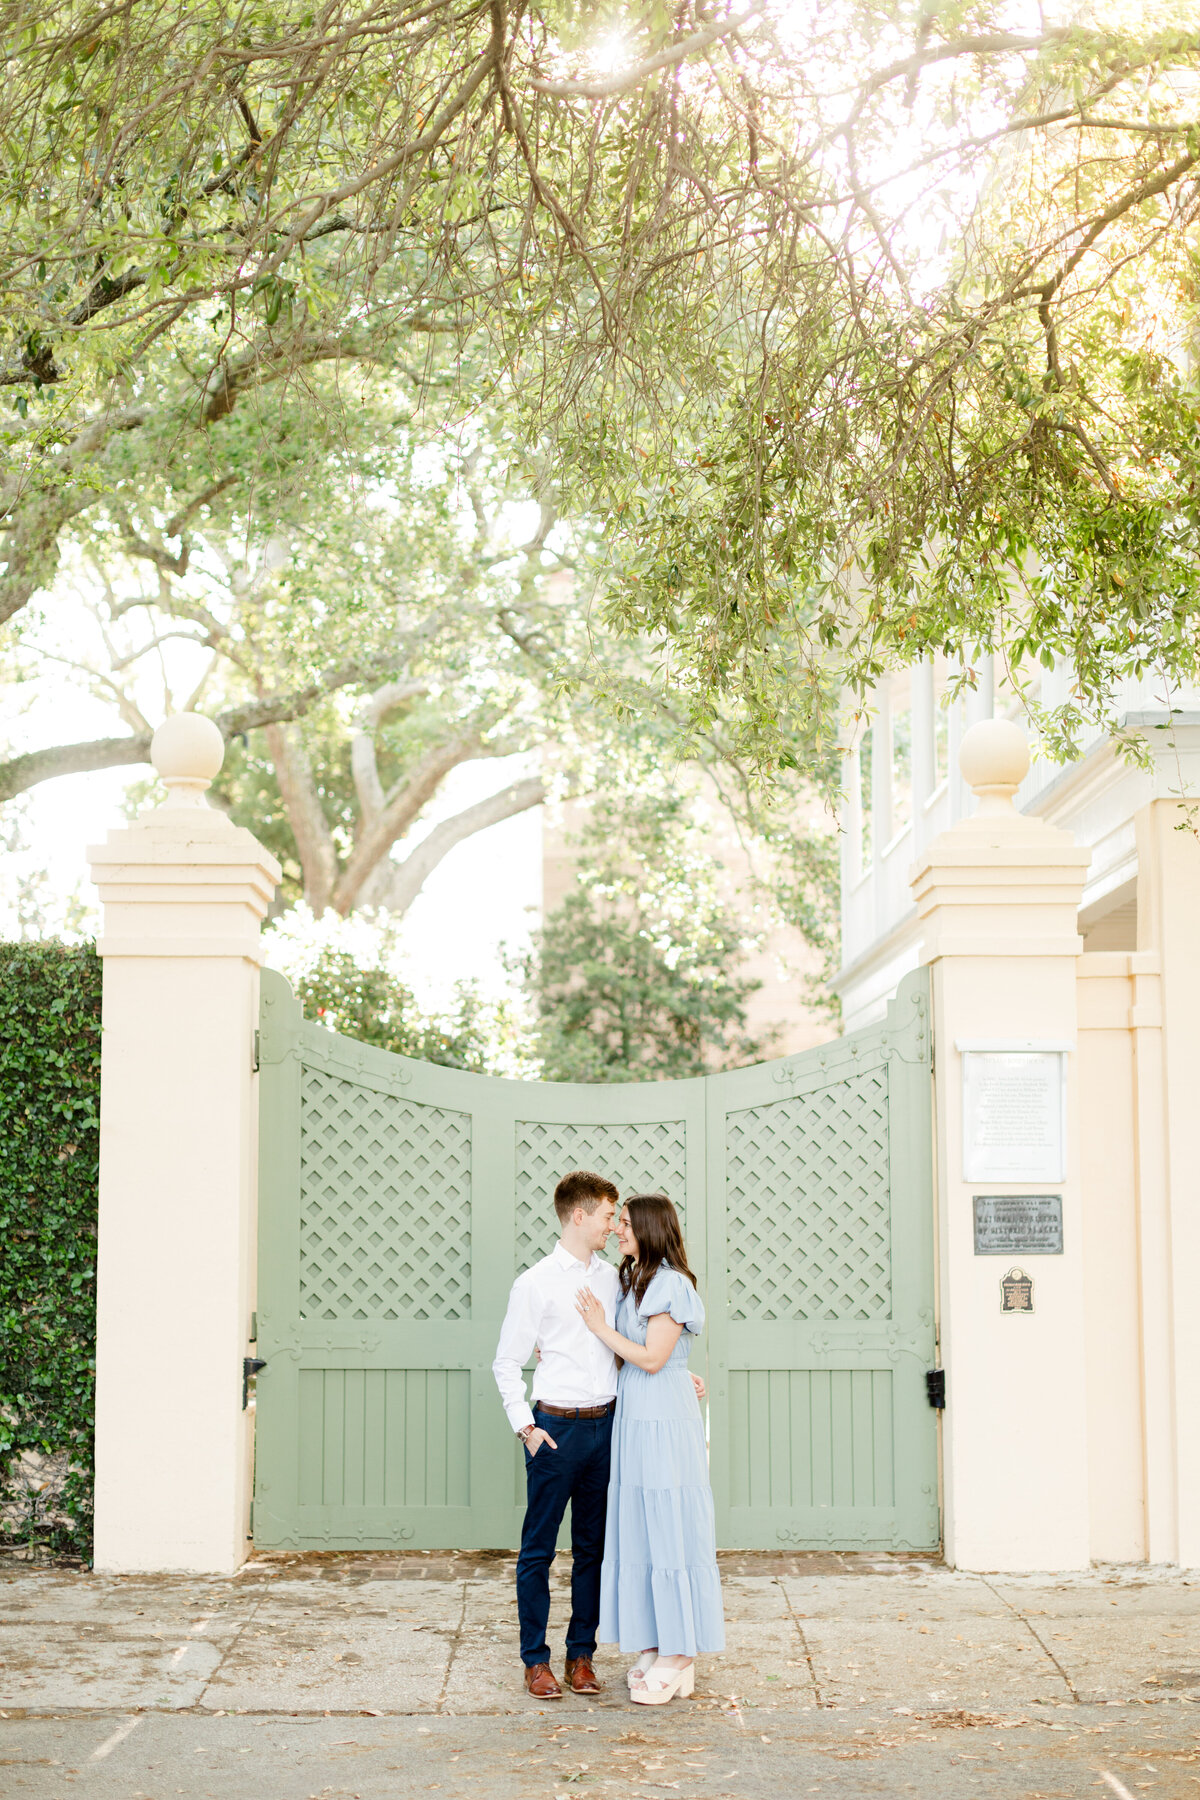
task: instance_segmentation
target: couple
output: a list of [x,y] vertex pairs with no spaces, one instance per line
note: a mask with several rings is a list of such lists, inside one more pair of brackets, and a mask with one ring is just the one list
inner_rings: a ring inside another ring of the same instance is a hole
[[[693,1656],[724,1649],[724,1629],[704,1431],[699,1405],[705,1387],[687,1368],[689,1336],[702,1330],[704,1311],[687,1263],[677,1210],[664,1195],[631,1196],[615,1227],[622,1258],[619,1270],[600,1256],[614,1227],[619,1192],[609,1180],[592,1172],[574,1171],[559,1181],[553,1198],[562,1234],[554,1250],[515,1280],[493,1368],[509,1420],[525,1446],[527,1505],[516,1575],[521,1654],[528,1694],[543,1701],[562,1697],[547,1643],[550,1566],[568,1500],[572,1509],[572,1609],[566,1644],[565,1682],[576,1695],[601,1692],[592,1664],[598,1637],[638,1656],[627,1677],[633,1702],[658,1705],[694,1690]],[[532,1411],[526,1399],[523,1369],[537,1351]]]

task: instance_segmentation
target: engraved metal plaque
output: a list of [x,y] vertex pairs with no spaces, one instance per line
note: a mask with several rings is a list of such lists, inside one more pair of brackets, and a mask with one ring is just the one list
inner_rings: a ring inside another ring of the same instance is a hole
[[1063,1253],[1062,1195],[1058,1194],[1026,1195],[991,1195],[975,1194],[973,1198],[974,1226],[974,1254],[979,1255],[1054,1255]]
[[1013,1267],[1000,1282],[1002,1296],[1001,1313],[1032,1314],[1034,1310],[1032,1278],[1021,1269]]

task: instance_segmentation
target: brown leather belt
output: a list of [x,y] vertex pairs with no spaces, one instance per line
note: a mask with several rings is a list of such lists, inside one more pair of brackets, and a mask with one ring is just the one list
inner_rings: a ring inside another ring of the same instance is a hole
[[614,1411],[615,1399],[601,1405],[571,1408],[559,1406],[540,1401],[533,1401],[533,1409],[556,1417],[593,1419],[602,1417]]

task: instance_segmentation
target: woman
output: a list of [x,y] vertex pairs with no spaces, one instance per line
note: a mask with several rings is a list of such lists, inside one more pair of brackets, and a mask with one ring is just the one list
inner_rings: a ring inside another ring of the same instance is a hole
[[687,1260],[677,1210],[664,1195],[641,1195],[628,1198],[617,1223],[620,1289],[615,1329],[607,1325],[602,1305],[585,1286],[576,1301],[586,1326],[622,1360],[615,1414],[601,1593],[600,1639],[640,1653],[628,1676],[632,1701],[659,1705],[694,1690],[693,1656],[724,1649],[723,1613],[716,1560],[714,1516],[703,1423],[688,1369],[689,1338],[702,1329],[704,1313]]

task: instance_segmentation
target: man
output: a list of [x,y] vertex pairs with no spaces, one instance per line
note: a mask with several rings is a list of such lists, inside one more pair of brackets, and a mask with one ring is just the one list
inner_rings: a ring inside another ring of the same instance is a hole
[[[527,1692],[541,1701],[562,1698],[562,1689],[552,1672],[546,1634],[550,1602],[549,1571],[568,1500],[572,1509],[572,1611],[566,1639],[565,1682],[575,1694],[594,1695],[601,1691],[592,1666],[596,1643],[617,1364],[611,1351],[584,1325],[574,1301],[585,1284],[602,1304],[607,1322],[613,1326],[618,1296],[617,1271],[600,1256],[613,1227],[619,1191],[608,1179],[588,1171],[572,1171],[559,1181],[553,1199],[562,1234],[553,1251],[514,1281],[493,1369],[509,1420],[525,1446],[527,1505],[516,1575],[521,1655]],[[536,1348],[540,1355],[533,1379],[533,1409],[526,1400],[523,1370]]]

